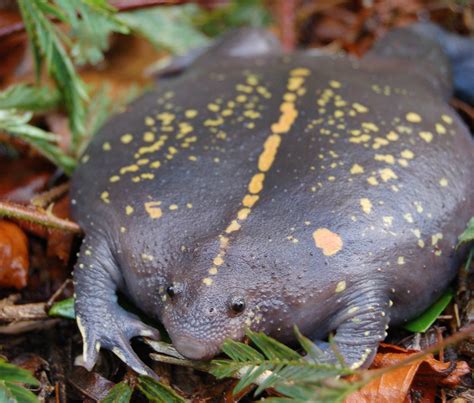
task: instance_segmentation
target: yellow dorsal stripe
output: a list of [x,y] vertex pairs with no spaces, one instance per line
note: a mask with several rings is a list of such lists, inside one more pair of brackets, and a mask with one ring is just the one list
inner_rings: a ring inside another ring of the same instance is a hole
[[[266,173],[270,170],[274,163],[280,146],[283,134],[289,132],[299,114],[296,108],[296,99],[305,92],[300,91],[304,84],[306,78],[310,73],[309,69],[303,68],[294,68],[290,73],[287,84],[287,90],[284,95],[280,108],[281,113],[279,116],[278,121],[271,125],[271,133],[266,139],[263,145],[263,150],[258,159],[258,164],[257,171],[251,178],[247,187],[248,193],[244,195],[240,206],[235,218],[231,220],[225,231],[227,235],[240,230],[242,224],[248,217],[251,213],[254,205],[259,199],[259,194],[263,190]],[[219,261],[220,265],[214,264],[209,270],[209,274],[214,275],[218,273],[218,266],[222,265],[228,244],[228,238],[221,235],[220,249],[213,262]],[[209,286],[213,282],[207,281],[202,281]],[[224,238],[226,242],[222,242]]]

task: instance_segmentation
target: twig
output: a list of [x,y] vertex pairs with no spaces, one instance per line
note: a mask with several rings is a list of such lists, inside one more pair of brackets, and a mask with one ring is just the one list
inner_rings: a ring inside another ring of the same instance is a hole
[[47,191],[41,193],[35,196],[31,200],[31,204],[37,207],[44,208],[48,207],[49,204],[57,200],[67,193],[69,189],[69,183],[64,183],[53,188]]
[[68,220],[62,219],[39,209],[34,210],[30,208],[17,204],[9,202],[0,201],[0,217],[12,218],[33,223],[52,229],[56,229],[75,234],[80,234],[82,231],[78,224]]
[[51,307],[54,303],[59,297],[68,285],[72,283],[72,279],[66,279],[62,284],[54,293],[48,300],[45,305],[45,311],[48,312]]
[[279,21],[280,31],[280,36],[283,48],[288,52],[294,49],[296,44],[295,23],[295,13],[296,7],[295,0],[285,0],[277,3],[277,17]]
[[122,11],[126,11],[156,6],[160,6],[177,5],[190,2],[190,0],[117,0],[111,2],[112,6],[116,8],[117,10]]
[[15,305],[6,303],[4,306],[0,307],[0,321],[9,322],[21,321],[36,320],[40,320],[44,319],[49,318],[46,311],[46,303],[35,303]]

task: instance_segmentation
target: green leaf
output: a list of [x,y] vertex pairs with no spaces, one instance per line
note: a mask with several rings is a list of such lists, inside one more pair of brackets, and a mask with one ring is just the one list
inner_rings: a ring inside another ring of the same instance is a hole
[[263,333],[248,332],[247,334],[254,344],[265,354],[266,358],[270,360],[279,359],[294,360],[298,360],[302,358],[300,354],[283,344],[274,339],[269,337]]
[[100,403],[126,403],[130,402],[133,390],[126,382],[122,382],[117,384],[111,389],[107,395]]
[[441,314],[451,301],[454,296],[454,293],[452,289],[448,289],[437,301],[422,314],[420,316],[404,325],[404,328],[412,332],[418,332],[423,333],[427,331],[436,320],[440,314]]
[[237,342],[233,340],[226,340],[222,347],[222,351],[229,356],[232,360],[237,361],[243,362],[250,361],[263,361],[265,357],[253,348],[243,343]]
[[209,39],[196,28],[193,23],[193,18],[200,11],[196,5],[189,4],[181,6],[158,7],[150,9],[119,13],[118,18],[136,32],[150,41],[156,48],[169,50],[173,53],[183,53],[192,48],[202,47],[208,43]]
[[14,398],[16,403],[39,403],[39,400],[36,395],[29,390],[23,387],[10,382],[5,382],[4,384]]
[[217,36],[230,29],[244,26],[261,27],[265,27],[269,25],[271,21],[271,16],[268,10],[264,5],[262,0],[233,0],[228,5],[221,7],[217,7],[211,11],[203,10],[194,19],[194,24],[207,35],[211,37]]
[[106,0],[54,0],[57,6],[65,13],[67,20],[71,27],[70,37],[73,39],[72,54],[76,62],[81,65],[87,63],[96,64],[100,62],[104,59],[104,51],[108,49],[109,45],[109,36],[115,32],[125,34],[129,33],[129,29],[123,22],[116,18],[114,8],[110,6]]
[[33,50],[38,78],[43,62],[46,66],[49,74],[54,78],[69,115],[71,128],[73,135],[72,148],[78,141],[80,136],[84,135],[84,126],[85,108],[84,104],[88,97],[84,84],[78,76],[62,42],[66,40],[65,36],[61,34],[49,17],[49,13],[64,18],[61,11],[45,0],[18,0],[18,4]]
[[9,389],[4,381],[0,381],[0,402],[5,403],[17,403],[17,402],[10,389]]
[[145,376],[140,376],[138,386],[139,390],[152,402],[165,403],[184,403],[185,399],[178,395],[174,390],[167,386],[149,377]]
[[67,155],[55,144],[57,141],[57,135],[43,130],[27,123],[32,118],[32,114],[28,112],[22,113],[16,113],[15,110],[0,110],[0,129],[5,131],[11,135],[20,139],[28,143],[44,156],[56,165],[64,170],[65,173],[69,175],[71,174],[76,164],[75,160]]
[[474,217],[472,217],[469,221],[466,228],[462,234],[458,237],[458,246],[464,243],[470,242],[474,241]]
[[20,368],[14,365],[1,360],[0,363],[0,380],[3,381],[15,382],[27,384],[35,386],[39,386],[38,380],[32,375],[30,371]]
[[57,91],[53,89],[45,87],[38,87],[25,84],[19,84],[10,87],[0,93],[0,109],[13,109],[25,111],[42,111],[49,110],[56,107],[58,105],[60,97]]
[[61,317],[69,319],[75,319],[74,298],[71,297],[55,303],[53,304],[48,312],[49,316]]

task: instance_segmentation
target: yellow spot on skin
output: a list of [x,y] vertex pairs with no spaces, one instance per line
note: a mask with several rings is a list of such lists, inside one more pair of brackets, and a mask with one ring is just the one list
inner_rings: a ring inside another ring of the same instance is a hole
[[346,283],[345,281],[341,281],[339,282],[338,282],[336,286],[335,291],[337,293],[343,292],[346,288]]
[[245,195],[245,196],[242,201],[242,203],[245,207],[249,207],[250,208],[258,201],[259,197],[258,195]]
[[372,210],[372,205],[371,201],[367,198],[361,198],[360,200],[360,204],[362,209],[366,214],[370,214]]
[[120,174],[122,175],[129,172],[135,172],[139,170],[139,166],[135,164],[129,166],[127,166],[120,169]]
[[384,182],[386,182],[391,179],[398,179],[398,176],[394,173],[392,169],[388,168],[386,168],[379,171],[381,177]]
[[421,231],[418,229],[413,229],[411,230],[412,232],[415,236],[415,237],[420,238],[421,236]]
[[216,256],[218,257],[215,257],[213,261],[214,265],[219,266],[223,264],[224,262],[223,258],[220,256]]
[[393,155],[388,154],[384,155],[380,154],[376,154],[373,158],[377,161],[381,161],[385,162],[389,164],[393,164],[395,163],[395,159]]
[[152,117],[148,116],[145,119],[145,124],[148,126],[153,126],[155,124],[155,120]]
[[155,139],[155,134],[152,132],[148,132],[150,131],[146,132],[145,132],[143,136],[143,140],[146,142],[153,142]]
[[113,183],[118,181],[120,180],[120,176],[116,175],[115,175],[111,177],[110,177],[109,181]]
[[271,127],[272,132],[276,134],[280,134],[288,132],[295,120],[298,115],[293,102],[285,102],[281,105],[280,109],[282,113],[280,116],[278,123],[274,123]]
[[349,140],[350,142],[358,144],[358,143],[362,143],[367,142],[371,139],[371,136],[367,134],[362,135],[357,137],[350,137]]
[[211,275],[215,275],[219,272],[218,271],[217,267],[211,267],[208,272]]
[[341,83],[339,81],[331,80],[330,82],[329,80],[329,84],[332,88],[336,88],[336,89],[341,87]]
[[147,202],[144,204],[146,212],[149,214],[150,218],[155,219],[160,218],[162,215],[162,211],[160,207],[161,203],[160,201],[150,201],[152,202]]
[[397,141],[399,138],[398,134],[393,131],[389,132],[387,136],[386,136],[388,140],[393,141]]
[[187,158],[192,161],[197,161],[197,157],[192,155]]
[[154,259],[155,258],[151,255],[150,255],[143,253],[141,256],[143,261],[153,261]]
[[121,139],[120,139],[123,144],[129,144],[133,139],[133,135],[128,133],[121,136]]
[[150,164],[150,168],[154,168],[155,169],[160,167],[161,165],[160,161],[155,161]]
[[449,186],[448,185],[448,180],[445,178],[441,178],[439,182],[440,186],[445,187]]
[[132,214],[134,210],[132,206],[128,205],[127,204],[125,211],[126,211],[126,215],[130,215]]
[[102,149],[105,151],[109,151],[111,150],[111,146],[109,142],[105,142],[102,146]]
[[219,105],[211,103],[212,104],[208,104],[208,106],[207,106],[210,111],[214,112],[218,112],[220,108]]
[[443,239],[443,234],[441,233],[437,233],[432,236],[432,246],[436,246],[438,242],[442,239]]
[[317,247],[320,248],[325,256],[333,256],[341,250],[343,246],[343,242],[340,236],[326,228],[319,228],[313,232],[313,238]]
[[122,226],[121,228],[120,226],[120,231],[121,233],[125,233],[126,232],[126,228]]
[[281,142],[281,136],[277,134],[271,134],[267,139],[264,144],[264,150],[259,158],[258,165],[258,169],[263,172],[267,172],[271,167],[274,161],[279,146]]
[[247,218],[251,211],[250,208],[243,208],[238,211],[237,216],[239,220],[245,220]]
[[405,263],[405,258],[403,256],[399,256],[397,260],[398,265],[404,265]]
[[189,109],[191,110],[186,110],[185,113],[185,117],[188,118],[193,118],[197,116],[198,114],[197,110]]
[[171,204],[169,207],[169,210],[177,210],[178,208],[179,207],[175,204]]
[[237,221],[238,220],[232,220],[231,224],[226,228],[225,232],[228,233],[228,234],[239,230],[241,226]]
[[435,129],[438,134],[443,135],[441,134],[446,134],[446,129],[442,124],[438,123],[435,125]]
[[359,103],[353,103],[352,106],[356,111],[360,113],[364,113],[368,112],[368,108],[363,105]]
[[293,76],[308,76],[312,73],[311,72],[309,69],[305,68],[295,68],[290,71],[290,74]]
[[419,123],[422,121],[421,116],[416,113],[412,112],[411,112],[406,115],[406,120],[412,123]]
[[393,217],[391,216],[384,216],[383,219],[384,223],[388,226],[392,226],[393,221]]
[[354,164],[351,168],[350,173],[353,174],[360,174],[364,172],[364,168],[360,165],[358,164]]
[[376,132],[380,130],[379,129],[378,126],[371,122],[363,122],[362,125],[363,129],[370,131]]
[[402,157],[409,160],[414,158],[415,155],[414,154],[411,150],[405,149],[407,150],[402,151],[400,154]]
[[304,78],[296,76],[294,77],[290,77],[288,81],[288,87],[287,85],[288,90],[292,91],[296,91],[297,90],[302,86],[304,82]]
[[409,223],[413,223],[414,221],[412,216],[411,213],[407,213],[403,215],[404,219]]
[[367,178],[367,182],[371,185],[373,186],[377,186],[379,184],[378,179],[373,176],[371,176]]
[[110,202],[109,195],[110,197],[109,192],[106,191],[102,192],[100,196],[103,202],[107,204],[111,203]]
[[263,173],[256,173],[252,178],[249,184],[248,188],[249,192],[255,194],[260,192],[263,188],[263,183],[265,176]]
[[406,167],[408,166],[408,161],[405,159],[398,159],[398,163],[401,165],[399,166]]
[[420,248],[424,248],[425,244],[425,243],[424,241],[420,239],[417,243]]
[[453,123],[453,119],[449,116],[444,114],[441,117],[441,118],[444,122],[448,124],[452,124]]
[[213,284],[213,280],[210,278],[204,278],[203,281],[204,284],[208,286],[212,285]]
[[192,203],[187,203],[186,206],[187,208],[191,209],[193,207]]
[[429,143],[431,142],[433,138],[433,134],[431,132],[425,131],[423,131],[419,133],[419,135],[425,142]]

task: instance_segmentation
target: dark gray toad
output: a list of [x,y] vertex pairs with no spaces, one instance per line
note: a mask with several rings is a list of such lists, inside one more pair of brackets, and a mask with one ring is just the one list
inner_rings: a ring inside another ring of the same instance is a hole
[[[159,88],[143,96],[105,126],[86,151],[72,181],[73,214],[86,232],[75,271],[77,321],[84,340],[84,362],[91,369],[101,347],[111,350],[138,372],[149,371],[132,350],[128,341],[136,335],[157,337],[157,332],[117,305],[117,291],[122,292],[149,316],[163,323],[178,351],[192,359],[208,359],[218,353],[225,338],[240,339],[247,328],[263,331],[285,342],[293,339],[293,324],[316,341],[335,331],[335,344],[348,364],[354,367],[370,363],[379,342],[384,339],[388,324],[399,324],[426,310],[454,277],[459,260],[455,253],[456,238],[474,211],[474,145],[466,126],[446,102],[451,92],[448,63],[436,44],[415,32],[436,32],[452,59],[469,49],[472,63],[474,47],[428,26],[392,32],[363,60],[305,52],[283,55],[273,39],[258,31],[240,31],[195,60],[185,72],[160,81]],[[463,88],[468,96],[474,96],[473,81]]]

